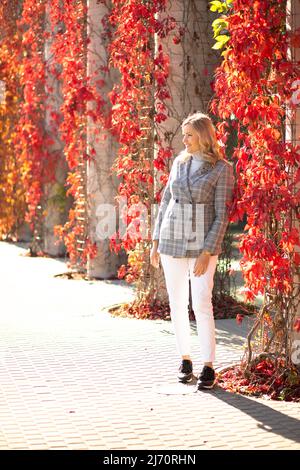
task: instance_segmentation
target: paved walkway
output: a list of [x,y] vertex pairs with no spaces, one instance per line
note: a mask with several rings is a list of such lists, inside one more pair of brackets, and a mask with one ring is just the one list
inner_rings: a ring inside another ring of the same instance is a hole
[[[220,389],[194,393],[192,387],[178,388],[175,377],[179,366],[170,322],[134,320],[123,318],[113,318],[105,311],[105,307],[132,298],[132,290],[120,281],[90,281],[61,279],[53,276],[67,270],[63,261],[57,259],[24,257],[25,249],[16,245],[0,242],[0,280],[1,284],[0,311],[0,449],[148,449],[300,449],[299,404],[253,399],[228,393]],[[217,366],[226,365],[240,357],[247,324],[242,328],[232,320],[217,320],[218,351]],[[193,324],[193,346],[196,369],[202,366],[197,359],[197,338]]]

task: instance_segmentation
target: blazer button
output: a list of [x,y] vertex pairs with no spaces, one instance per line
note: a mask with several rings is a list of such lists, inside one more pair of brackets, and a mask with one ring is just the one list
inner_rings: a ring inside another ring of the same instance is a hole
[[175,199],[175,202],[178,203],[180,201],[177,199]]

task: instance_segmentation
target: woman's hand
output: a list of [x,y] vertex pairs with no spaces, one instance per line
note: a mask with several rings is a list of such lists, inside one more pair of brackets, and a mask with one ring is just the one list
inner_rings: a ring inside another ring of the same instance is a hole
[[153,267],[158,268],[159,268],[159,253],[158,253],[156,248],[152,247],[150,254],[150,262]]
[[153,267],[158,268],[159,268],[159,254],[157,250],[158,248],[158,240],[153,240],[153,245],[151,249],[150,256],[150,262]]
[[210,255],[210,254],[203,252],[205,253],[201,253],[197,258],[194,267],[194,275],[197,276],[203,275],[206,271],[209,263]]

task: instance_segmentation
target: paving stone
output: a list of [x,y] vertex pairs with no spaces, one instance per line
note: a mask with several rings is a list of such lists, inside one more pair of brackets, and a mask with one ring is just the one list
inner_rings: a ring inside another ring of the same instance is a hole
[[[111,317],[102,307],[131,300],[133,293],[132,288],[122,281],[95,281],[91,282],[54,279],[52,275],[67,271],[61,260],[46,258],[31,258],[19,256],[26,248],[0,241],[0,280],[1,284],[0,313],[1,342],[0,347],[0,449],[150,449],[285,449],[300,449],[299,404],[243,397],[218,390],[180,395],[164,395],[157,393],[157,385],[175,385],[179,359],[176,352],[174,336],[170,322],[141,320]],[[216,366],[227,365],[241,358],[245,335],[252,322],[247,317],[241,328],[234,320],[216,320],[216,329],[218,345]],[[195,325],[192,325],[192,347],[195,371],[200,371],[202,366],[197,353],[198,347]]]

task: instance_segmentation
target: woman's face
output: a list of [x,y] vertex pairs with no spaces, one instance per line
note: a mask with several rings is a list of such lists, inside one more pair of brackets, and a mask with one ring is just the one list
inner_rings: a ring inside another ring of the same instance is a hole
[[199,139],[199,135],[195,129],[189,124],[187,124],[183,126],[183,143],[185,146],[188,153],[194,153],[200,150]]

